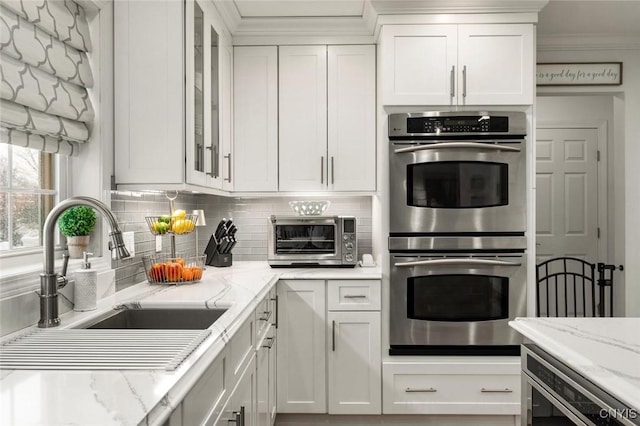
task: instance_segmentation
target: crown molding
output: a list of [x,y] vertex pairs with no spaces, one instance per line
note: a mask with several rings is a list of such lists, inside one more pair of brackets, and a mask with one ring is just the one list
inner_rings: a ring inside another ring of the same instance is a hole
[[371,37],[372,33],[368,28],[364,20],[360,17],[297,17],[293,18],[283,17],[275,18],[243,18],[233,33],[233,37],[242,37],[262,35],[267,36],[293,36],[297,37],[304,36],[367,36]]
[[466,13],[537,13],[547,4],[549,0],[438,0],[431,0],[427,2],[420,0],[371,0],[373,7],[379,15],[417,14]]
[[595,50],[640,50],[640,35],[633,36],[613,34],[607,34],[595,36],[590,34],[542,35],[538,34],[537,39],[537,51],[572,51]]
[[213,3],[216,8],[221,16],[222,19],[231,34],[234,35],[236,30],[240,24],[242,20],[242,18],[235,4],[235,1],[218,0],[214,0]]

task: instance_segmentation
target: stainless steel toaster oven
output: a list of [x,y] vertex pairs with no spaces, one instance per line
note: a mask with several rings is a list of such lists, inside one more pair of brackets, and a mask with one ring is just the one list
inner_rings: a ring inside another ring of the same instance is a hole
[[269,217],[270,222],[268,240],[268,262],[271,267],[354,267],[357,262],[356,218],[351,216],[316,216],[312,217],[292,216],[285,217],[273,215]]

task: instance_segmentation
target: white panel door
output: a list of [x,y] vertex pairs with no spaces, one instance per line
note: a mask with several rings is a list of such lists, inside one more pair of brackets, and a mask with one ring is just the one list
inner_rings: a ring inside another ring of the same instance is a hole
[[328,336],[328,392],[329,414],[381,414],[381,331],[380,312],[359,312],[329,311],[327,320],[329,325]]
[[528,105],[533,103],[534,75],[534,50],[533,25],[525,24],[497,24],[493,25],[479,24],[477,25],[460,25],[458,33],[459,40],[458,61],[458,104],[473,105],[485,105],[508,104]]
[[381,37],[382,105],[455,105],[455,82],[457,55],[457,25],[392,25],[383,27]]
[[115,175],[116,183],[182,183],[184,179],[184,93],[185,89],[183,67],[184,47],[184,11],[182,2],[149,1],[143,2],[119,2],[114,2],[114,67]]
[[263,339],[258,343],[257,350],[257,362],[256,407],[256,426],[270,426],[269,393],[269,361],[270,345],[269,340]]
[[555,257],[567,256],[580,258],[592,263],[597,261],[598,249],[598,165],[597,161],[598,135],[596,129],[565,129],[537,128],[536,155],[536,255],[538,262]]
[[329,189],[336,191],[374,191],[376,174],[376,137],[375,114],[376,92],[375,46],[371,45],[344,46],[328,46],[328,135]]
[[326,357],[325,332],[326,328],[325,317],[325,282],[321,280],[280,280],[277,284],[278,303],[279,303],[277,338],[277,413],[326,413]]
[[222,181],[222,189],[228,191],[234,190],[232,177],[233,171],[232,157],[233,137],[233,101],[232,97],[233,79],[233,48],[226,37],[221,36],[221,67],[220,71],[221,89],[221,109],[220,113],[221,121],[221,133],[220,174]]
[[[276,46],[251,47],[243,46],[234,48],[234,100],[234,158],[233,174],[224,177],[232,180],[234,191],[278,191],[278,117],[277,113],[278,103],[278,55]],[[228,156],[223,162],[229,163]]]
[[327,189],[327,62],[326,46],[279,46],[279,191],[317,191]]

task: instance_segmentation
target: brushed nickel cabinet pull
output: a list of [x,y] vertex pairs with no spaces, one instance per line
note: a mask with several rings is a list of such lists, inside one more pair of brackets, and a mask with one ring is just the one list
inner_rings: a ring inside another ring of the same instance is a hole
[[332,155],[331,160],[331,183],[333,184],[335,183],[334,172],[335,168],[334,167],[334,158]]
[[231,153],[228,154],[223,157],[226,158],[228,162],[228,178],[225,178],[230,184],[232,180],[232,164]]
[[324,158],[325,157],[321,156],[321,184],[324,184]]
[[437,389],[431,387],[429,388],[424,389],[418,388],[406,388],[405,392],[410,393],[432,393],[437,392]]
[[332,351],[335,351],[336,349],[335,331],[335,320],[333,320],[332,323]]
[[365,298],[368,296],[364,295],[345,295],[342,297],[347,298],[353,299],[358,298]]
[[278,307],[279,309],[278,302],[278,297],[277,294],[275,298],[271,298],[270,300],[275,302],[275,321],[273,324],[276,329],[278,328]]
[[507,388],[499,389],[481,388],[481,392],[484,393],[511,393],[514,391],[511,389]]
[[455,95],[455,65],[453,65],[451,69],[450,80],[450,85],[451,87],[450,92],[450,96],[452,99]]
[[464,65],[463,68],[463,98],[466,98],[467,92],[467,78],[466,65]]

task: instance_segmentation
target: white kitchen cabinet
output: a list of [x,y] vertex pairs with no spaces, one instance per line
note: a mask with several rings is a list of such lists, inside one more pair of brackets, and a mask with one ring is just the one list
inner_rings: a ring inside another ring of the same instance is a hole
[[381,414],[381,333],[380,312],[328,311],[329,332],[330,336],[328,352],[328,414]]
[[279,46],[279,191],[374,191],[375,186],[375,46]]
[[[231,422],[237,425],[256,426],[256,420],[256,358],[255,352],[250,362],[243,371],[240,376],[236,386],[233,392],[217,418],[212,424],[216,426],[228,426]],[[188,423],[192,425],[198,423]]]
[[518,371],[520,367],[519,358],[515,357],[508,359],[495,358],[488,360],[448,361],[444,360],[427,362],[386,362],[383,367],[383,414],[424,414],[443,415],[447,414],[470,415],[518,415],[520,411],[520,401],[521,383]]
[[220,172],[221,142],[230,141],[230,132],[221,132],[225,120],[231,120],[231,114],[220,116],[221,86],[229,83],[220,79],[221,47],[230,46],[231,41],[213,4],[204,0],[190,0],[183,2],[145,1],[119,1],[114,3],[114,24],[115,180],[117,185],[146,187],[189,184],[209,188],[222,188]]
[[280,280],[277,284],[278,307],[277,352],[277,413],[327,413],[326,394],[326,325],[325,280]]
[[[380,297],[380,280],[280,280],[277,285],[279,303],[277,365],[278,413],[376,414],[381,414],[381,340],[379,303]],[[337,310],[325,311],[325,294],[328,294],[328,306]],[[350,304],[351,311],[343,310]],[[345,302],[358,299],[356,303]]]
[[233,187],[235,191],[278,191],[278,51],[276,46],[235,46],[234,51],[234,106],[234,162]]
[[534,51],[533,24],[466,24],[462,25],[391,25],[383,27],[381,37],[382,100],[384,105],[527,105],[533,104],[534,74]]
[[[222,181],[222,189],[226,191],[232,191],[234,187],[233,170],[234,172],[233,157],[233,107],[234,103],[232,94],[233,82],[233,48],[230,42],[221,43],[221,54],[220,58],[221,62],[220,73],[221,101],[220,99],[221,109],[220,113],[221,121],[221,152],[219,159],[221,162],[220,169],[220,173]],[[226,36],[221,38],[226,41]]]
[[256,399],[257,413],[257,426],[272,426],[274,418],[273,413],[275,405],[275,384],[276,380],[275,373],[275,369],[271,367],[275,361],[276,353],[276,347],[275,328],[269,326],[268,331],[258,345],[257,350],[257,395]]
[[279,187],[280,191],[320,191],[327,187],[327,61],[326,46],[279,46]]
[[376,191],[376,121],[375,114],[376,92],[375,45],[345,46],[328,46],[328,71],[327,75],[328,105],[327,157],[328,165],[327,179],[329,191]]

